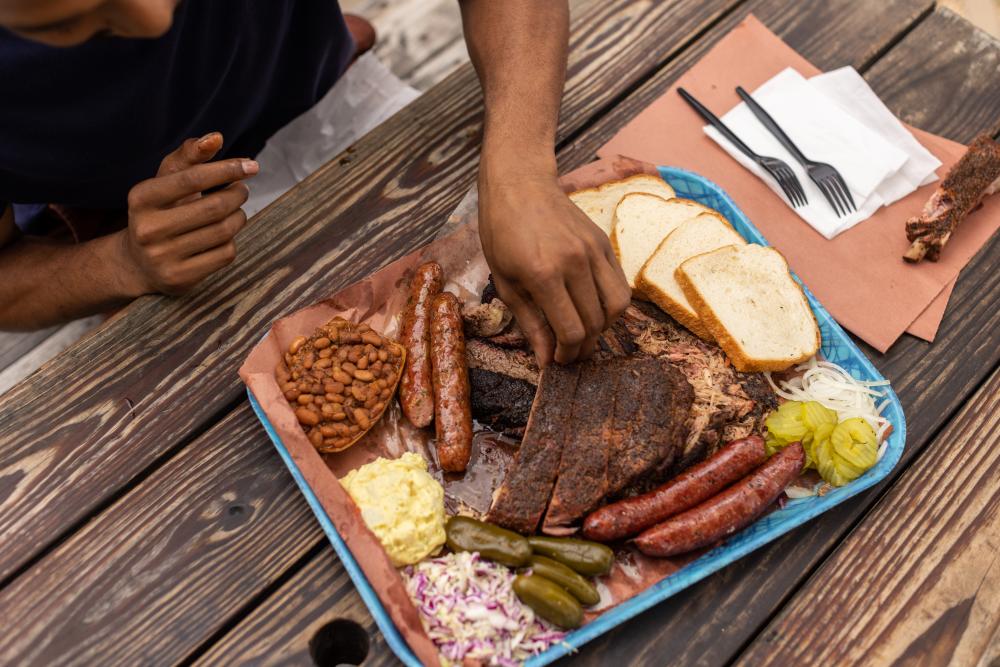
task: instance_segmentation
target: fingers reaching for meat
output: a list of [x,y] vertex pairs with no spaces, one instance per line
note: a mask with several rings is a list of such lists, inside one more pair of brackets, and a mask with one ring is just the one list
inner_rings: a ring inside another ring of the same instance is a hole
[[469,385],[461,311],[458,299],[453,294],[445,292],[436,296],[432,302],[430,324],[430,352],[433,381],[433,398],[437,453],[441,468],[452,473],[466,470],[471,453],[472,437],[472,422]]
[[583,533],[588,539],[605,542],[629,537],[668,518],[693,507],[715,495],[734,482],[742,478],[767,460],[763,438],[755,435],[728,443],[705,461],[694,466],[670,481],[647,493],[610,504],[590,514],[583,523]]
[[689,510],[666,520],[640,534],[634,541],[640,551],[649,556],[667,557],[689,552],[710,545],[748,525],[768,508],[800,473],[804,465],[805,453],[800,443],[794,442],[775,454],[755,471],[724,491]]
[[419,266],[411,280],[409,298],[403,314],[400,341],[406,349],[406,365],[400,388],[400,402],[404,413],[411,423],[420,428],[428,426],[434,417],[433,383],[430,350],[430,326],[432,301],[441,291],[444,279],[442,267],[434,261]]

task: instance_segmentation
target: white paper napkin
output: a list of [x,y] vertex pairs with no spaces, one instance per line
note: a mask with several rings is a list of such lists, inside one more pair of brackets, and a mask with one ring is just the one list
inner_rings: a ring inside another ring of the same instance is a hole
[[[858,208],[856,212],[840,218],[800,164],[781,145],[742,102],[721,119],[756,153],[782,159],[795,172],[808,198],[808,204],[793,210],[818,232],[829,239],[870,217],[878,208],[907,194],[933,175],[936,160],[922,148],[882,104],[860,76],[841,70],[826,75],[817,85],[789,67],[751,93],[808,158],[833,165],[842,175]],[[741,164],[757,175],[790,206],[776,182],[753,162],[732,146],[713,127],[707,126],[704,131]]]
[[936,170],[942,163],[916,140],[913,136],[883,103],[856,70],[850,66],[817,75],[808,80],[809,85],[836,102],[841,108],[908,155],[908,159],[899,171],[880,185],[877,191],[888,206],[919,187],[937,180]]

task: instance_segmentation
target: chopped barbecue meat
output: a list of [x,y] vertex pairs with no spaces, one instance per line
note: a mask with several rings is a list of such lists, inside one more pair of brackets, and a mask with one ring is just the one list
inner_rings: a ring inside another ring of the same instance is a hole
[[486,338],[498,335],[506,329],[511,322],[512,314],[505,304],[495,297],[491,302],[464,307],[462,314],[464,322],[465,333],[467,337],[481,337]]
[[529,351],[499,347],[481,339],[470,338],[466,342],[466,355],[469,368],[480,368],[528,382],[534,385],[538,385],[539,369],[533,354]]
[[542,375],[542,381],[528,419],[526,432],[513,464],[507,473],[486,516],[486,520],[525,534],[533,533],[548,504],[559,467],[564,442],[574,431],[571,419],[572,401],[567,399],[575,394],[580,367],[551,364]]
[[516,322],[513,322],[501,333],[491,336],[486,339],[491,344],[507,348],[513,348],[528,349],[529,345],[528,341],[522,329],[518,326]]
[[941,251],[960,222],[981,204],[984,198],[1000,189],[1000,144],[984,133],[974,139],[963,156],[949,171],[944,180],[931,196],[921,213],[906,222],[906,236],[912,245],[903,256],[906,261],[918,262],[925,258],[935,262],[939,259]]
[[626,326],[623,318],[619,318],[612,326],[598,338],[598,347],[595,357],[602,358],[632,356],[638,353],[639,349],[635,342],[635,338]]
[[537,387],[527,382],[480,368],[470,368],[469,375],[471,394],[471,407],[473,416],[477,421],[493,430],[517,437],[523,435],[525,423],[527,423]]

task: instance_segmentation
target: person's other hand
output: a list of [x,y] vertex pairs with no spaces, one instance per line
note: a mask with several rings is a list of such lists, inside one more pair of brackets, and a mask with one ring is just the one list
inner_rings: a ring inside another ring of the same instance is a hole
[[231,263],[236,257],[235,237],[247,221],[241,207],[250,194],[242,180],[258,173],[259,167],[254,160],[239,158],[210,162],[221,148],[223,139],[220,133],[211,133],[199,139],[189,139],[162,161],[156,176],[134,186],[128,194],[128,228],[122,234],[122,251],[131,274],[125,279],[130,280],[137,294],[156,292],[174,295],[185,293],[205,277]]
[[591,356],[598,336],[615,321],[628,305],[632,293],[605,233],[568,199],[552,176],[498,184],[480,184],[479,222],[482,245],[501,299],[508,305],[531,344],[540,365],[545,366],[551,361],[566,363]]

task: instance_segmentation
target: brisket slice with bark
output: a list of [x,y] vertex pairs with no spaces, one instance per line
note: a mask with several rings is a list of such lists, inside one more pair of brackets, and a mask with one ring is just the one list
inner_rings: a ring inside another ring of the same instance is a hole
[[490,521],[523,533],[533,533],[544,511],[543,533],[566,534],[575,531],[574,523],[609,497],[642,480],[661,477],[671,467],[683,444],[694,392],[681,372],[666,361],[649,358],[612,358],[567,366],[551,365],[544,371],[521,447],[486,517]]
[[488,521],[525,534],[533,533],[546,509],[559,468],[562,451],[566,437],[573,433],[572,404],[580,371],[579,367],[552,364],[542,373],[540,386],[531,409],[526,431],[515,460],[505,477],[485,518]]
[[614,429],[608,467],[608,482],[607,495],[613,496],[639,483],[657,484],[672,467],[681,453],[687,434],[688,420],[694,397],[693,389],[679,369],[667,362],[657,359],[633,358],[619,361],[623,367],[615,398]]
[[557,479],[543,524],[542,531],[549,534],[572,532],[571,524],[598,505],[607,492],[607,467],[614,429],[614,399],[621,375],[616,360],[607,364],[617,366],[616,370],[596,362],[580,363],[580,376],[575,394],[572,398],[572,416],[567,425]]
[[651,304],[635,301],[605,336],[633,340],[640,354],[670,361],[684,374],[694,390],[694,399],[688,421],[686,439],[671,472],[677,473],[710,455],[723,443],[754,433],[762,433],[766,416],[777,407],[777,398],[761,373],[740,373],[734,369],[723,351],[717,345],[703,341]]
[[985,133],[974,139],[963,156],[949,171],[943,182],[934,192],[919,215],[909,219],[906,223],[906,236],[912,245],[903,256],[906,261],[918,262],[925,258],[937,262],[941,251],[960,222],[981,204],[984,198],[1000,189],[1000,145]]

